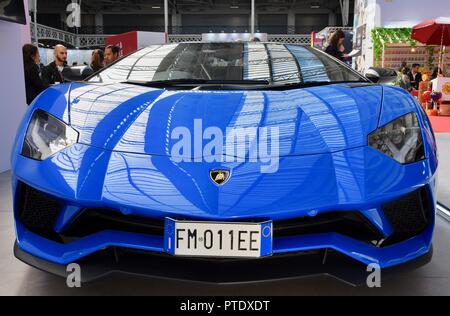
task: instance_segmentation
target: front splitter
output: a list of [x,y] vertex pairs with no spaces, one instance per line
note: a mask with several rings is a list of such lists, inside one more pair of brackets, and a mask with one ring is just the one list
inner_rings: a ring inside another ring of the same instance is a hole
[[[81,282],[90,282],[113,273],[121,273],[183,281],[221,284],[262,282],[319,276],[324,275],[332,277],[351,285],[356,286],[364,285],[372,270],[368,271],[367,266],[335,251],[326,249],[307,252],[292,253],[257,259],[216,259],[175,257],[167,254],[139,251],[130,249],[111,247],[88,256],[76,262],[81,267]],[[66,265],[59,265],[34,256],[24,251],[15,242],[14,249],[14,254],[19,260],[36,268],[65,278],[68,274]],[[433,247],[430,251],[425,255],[407,263],[382,270],[381,275],[383,279],[402,272],[416,269],[430,262],[433,255]]]

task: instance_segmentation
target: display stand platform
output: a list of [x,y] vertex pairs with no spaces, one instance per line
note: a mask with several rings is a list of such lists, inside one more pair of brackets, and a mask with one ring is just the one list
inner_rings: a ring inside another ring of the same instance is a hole
[[433,129],[435,133],[450,133],[450,116],[429,116]]

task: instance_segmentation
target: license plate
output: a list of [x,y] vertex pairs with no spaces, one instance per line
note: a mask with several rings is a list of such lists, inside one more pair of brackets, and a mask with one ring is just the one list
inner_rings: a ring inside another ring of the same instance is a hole
[[189,221],[177,221],[166,217],[165,226],[165,248],[168,253],[178,256],[228,257],[245,257],[254,258],[268,256],[272,254],[272,222],[254,223],[203,222]]

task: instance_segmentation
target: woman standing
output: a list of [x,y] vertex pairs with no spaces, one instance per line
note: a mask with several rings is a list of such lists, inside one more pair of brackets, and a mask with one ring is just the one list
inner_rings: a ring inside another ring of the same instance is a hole
[[412,90],[411,82],[409,76],[408,77],[409,69],[406,67],[404,67],[401,71],[400,73],[399,84],[400,87],[408,91],[409,92],[413,91]]
[[25,44],[22,49],[23,53],[24,68],[25,80],[26,94],[27,104],[30,105],[35,98],[37,96],[48,87],[43,83],[39,73],[40,55],[37,47],[31,44]]
[[91,75],[96,72],[100,70],[104,67],[104,55],[103,51],[99,49],[95,49],[92,53],[91,58],[91,64],[82,71],[82,77],[85,78],[89,77]]
[[444,75],[443,70],[439,67],[435,67],[431,76],[430,80],[433,80],[439,77],[444,77]]
[[345,37],[345,33],[341,30],[336,30],[332,35],[330,39],[329,44],[325,51],[328,54],[334,57],[339,60],[344,61],[349,56],[344,53],[345,50],[344,45]]

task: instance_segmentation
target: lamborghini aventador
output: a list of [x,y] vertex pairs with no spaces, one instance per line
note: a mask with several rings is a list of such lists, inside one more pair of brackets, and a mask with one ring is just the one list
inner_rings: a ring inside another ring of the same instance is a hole
[[375,84],[339,61],[311,47],[291,44],[237,43],[184,43],[149,46],[126,56],[84,81],[55,85],[43,92],[29,108],[18,131],[12,155],[14,210],[17,235],[15,254],[18,259],[43,270],[65,276],[65,266],[76,261],[82,268],[82,278],[87,281],[113,271],[118,271],[173,278],[218,282],[250,281],[325,273],[341,276],[339,271],[376,264],[385,269],[413,264],[423,264],[430,260],[435,216],[437,155],[435,139],[427,116],[414,98],[400,88]]

